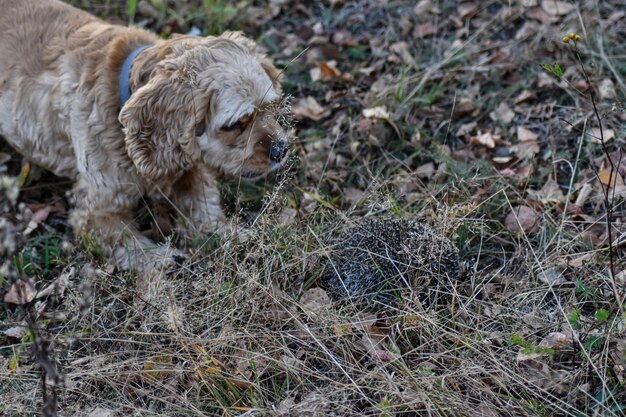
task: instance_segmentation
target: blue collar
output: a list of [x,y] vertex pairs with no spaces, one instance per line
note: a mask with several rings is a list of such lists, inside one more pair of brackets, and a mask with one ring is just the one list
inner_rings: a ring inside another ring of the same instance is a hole
[[129,79],[131,66],[135,58],[144,50],[151,45],[144,45],[137,48],[130,53],[125,60],[122,66],[119,79],[119,85],[120,107],[123,107],[126,102],[130,98],[131,94],[129,83]]

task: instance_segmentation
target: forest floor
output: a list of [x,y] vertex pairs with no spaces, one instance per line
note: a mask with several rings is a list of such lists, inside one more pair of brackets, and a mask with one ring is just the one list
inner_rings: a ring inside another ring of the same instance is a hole
[[[616,416],[626,414],[626,264],[623,251],[626,240],[626,159],[621,155],[626,143],[626,2],[530,0],[396,0],[262,1],[73,0],[73,4],[112,22],[142,26],[165,37],[174,32],[213,35],[226,30],[243,30],[284,70],[283,91],[291,104],[291,122],[298,134],[288,168],[257,183],[225,182],[222,190],[226,212],[246,228],[241,236],[201,238],[184,246],[190,258],[176,271],[147,279],[119,271],[107,262],[97,242],[76,242],[68,225],[71,183],[32,166],[0,141],[0,256],[0,293],[6,303],[0,305],[0,415],[126,416],[251,415],[302,416],[411,415],[440,416]],[[426,223],[455,244],[463,263],[459,277],[406,291],[390,306],[333,299],[319,284],[325,254],[333,249],[333,237],[362,218],[399,218]],[[148,207],[138,208],[138,220],[149,229],[155,221]],[[439,292],[435,302],[425,302],[424,293]],[[14,299],[17,286],[29,299]]]

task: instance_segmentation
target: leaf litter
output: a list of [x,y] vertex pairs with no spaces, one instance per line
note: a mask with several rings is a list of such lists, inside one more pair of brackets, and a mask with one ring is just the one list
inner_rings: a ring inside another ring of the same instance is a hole
[[[69,184],[25,162],[0,140],[0,289],[6,306],[1,316],[0,383],[20,372],[0,395],[0,411],[12,416],[39,413],[41,387],[25,317],[30,310],[50,344],[53,359],[65,375],[60,414],[104,415],[193,413],[205,415],[259,413],[287,415],[390,415],[408,413],[431,415],[573,415],[620,415],[625,405],[624,319],[618,300],[624,300],[623,203],[626,198],[624,148],[624,72],[617,57],[625,55],[626,17],[612,2],[589,4],[554,1],[334,1],[311,4],[279,0],[265,7],[257,2],[217,2],[211,9],[201,2],[139,2],[134,22],[164,35],[196,29],[204,34],[243,28],[284,71],[284,90],[291,98],[298,139],[294,145],[295,162],[288,172],[252,185],[224,184],[225,208],[248,227],[246,239],[202,240],[189,246],[193,259],[171,275],[140,278],[115,271],[101,256],[96,242],[74,242],[67,220]],[[399,295],[401,303],[373,313],[358,305],[331,300],[319,286],[320,262],[333,247],[334,234],[361,218],[390,214],[423,220],[453,241],[469,271],[461,281],[437,279]],[[571,48],[561,40],[572,31],[583,37],[577,44],[589,79],[583,76]],[[123,11],[109,5],[90,10],[111,19],[129,21]],[[615,254],[609,260],[606,193],[608,186]],[[587,97],[594,90],[602,123],[601,131]],[[151,210],[142,207],[137,217],[150,230]],[[543,70],[538,64],[559,65],[559,78]]]

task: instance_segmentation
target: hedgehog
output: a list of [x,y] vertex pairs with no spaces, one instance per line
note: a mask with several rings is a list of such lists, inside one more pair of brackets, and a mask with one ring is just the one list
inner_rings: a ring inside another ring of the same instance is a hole
[[423,294],[419,289],[427,287],[437,280],[441,287],[459,278],[460,268],[459,253],[451,241],[437,232],[425,223],[414,220],[387,216],[379,218],[368,218],[357,221],[355,225],[344,230],[337,238],[329,254],[322,261],[324,267],[321,276],[321,285],[337,300],[348,300],[352,302],[379,301],[384,304],[393,304],[406,289]]

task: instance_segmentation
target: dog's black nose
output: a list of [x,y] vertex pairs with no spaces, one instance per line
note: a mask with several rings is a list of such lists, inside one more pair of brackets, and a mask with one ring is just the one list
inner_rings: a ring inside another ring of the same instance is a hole
[[270,160],[274,162],[279,162],[283,160],[287,153],[289,149],[289,144],[286,142],[277,142],[272,144],[269,153]]

